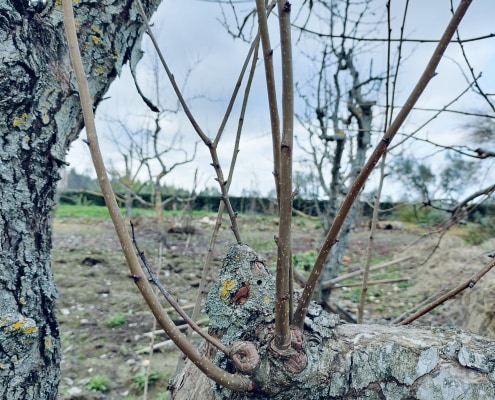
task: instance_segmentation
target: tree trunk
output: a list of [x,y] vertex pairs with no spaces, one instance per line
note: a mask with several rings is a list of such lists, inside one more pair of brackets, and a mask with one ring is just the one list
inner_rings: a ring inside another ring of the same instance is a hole
[[[55,313],[56,291],[51,269],[51,218],[59,169],[63,165],[68,146],[77,136],[82,127],[82,116],[65,40],[60,1],[37,2],[39,8],[30,7],[27,0],[1,0],[0,5],[0,92],[0,158],[0,251],[0,399],[56,399],[60,371],[60,336]],[[139,59],[139,46],[143,28],[132,0],[115,2],[110,0],[82,1],[75,3],[81,49],[90,81],[90,89],[97,105],[126,60],[131,57]],[[146,6],[150,12],[156,8],[159,0],[148,1]]]
[[[208,295],[207,308],[210,318],[210,331],[220,336],[226,345],[236,341],[246,341],[254,344],[260,360],[254,363],[248,375],[257,387],[253,393],[236,393],[206,382],[197,368],[189,362],[176,380],[173,389],[173,399],[223,399],[227,400],[254,399],[275,400],[298,399],[422,399],[426,400],[449,399],[495,399],[495,341],[456,329],[342,324],[336,316],[324,312],[320,306],[312,303],[305,321],[304,337],[297,350],[283,358],[277,358],[270,348],[270,341],[273,337],[273,293],[274,279],[267,271],[258,256],[246,245],[236,245],[231,248],[224,261],[219,279]],[[233,362],[222,354],[208,350],[208,356],[225,369],[235,373]],[[247,287],[247,294],[240,298],[241,289]]]

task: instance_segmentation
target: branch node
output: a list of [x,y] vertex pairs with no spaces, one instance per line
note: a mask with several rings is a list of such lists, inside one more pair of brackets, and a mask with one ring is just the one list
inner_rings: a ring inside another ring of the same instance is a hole
[[258,366],[260,361],[260,357],[258,352],[254,344],[250,342],[242,341],[234,341],[231,346],[231,350],[230,355],[236,369],[245,374],[249,374],[253,372]]

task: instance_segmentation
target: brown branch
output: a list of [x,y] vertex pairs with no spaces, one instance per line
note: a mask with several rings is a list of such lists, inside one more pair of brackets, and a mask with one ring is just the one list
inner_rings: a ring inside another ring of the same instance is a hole
[[[264,57],[265,75],[269,105],[272,139],[273,158],[274,168],[273,172],[275,183],[277,197],[277,201],[280,207],[280,124],[277,100],[273,62],[273,50],[271,47],[267,19],[267,10],[264,0],[256,0],[259,29]],[[276,1],[273,1],[268,8],[268,13],[274,6]]]
[[72,0],[62,0],[64,19],[64,23],[70,56],[76,77],[90,151],[101,188],[113,223],[132,276],[136,285],[162,328],[178,347],[183,352],[190,358],[203,373],[216,382],[228,388],[239,391],[249,391],[254,389],[252,382],[246,377],[226,372],[201,355],[197,350],[177,328],[168,315],[164,312],[159,300],[147,279],[144,279],[144,274],[136,254],[133,250],[133,245],[124,221],[117,204],[108,178],[98,142],[98,138],[95,125],[92,102],[79,48],[72,5]]
[[351,187],[342,205],[337,214],[333,224],[326,237],[323,245],[318,255],[314,266],[307,283],[304,289],[294,317],[294,324],[300,328],[303,327],[304,321],[316,284],[323,269],[327,258],[330,251],[337,238],[338,233],[352,205],[357,198],[361,189],[372,171],[386,150],[391,141],[409,114],[412,108],[421,95],[431,79],[435,75],[435,71],[456,29],[470,4],[472,0],[462,0],[459,6],[448,25],[440,41],[415,87],[405,103],[405,107],[401,109],[397,116],[390,126],[380,142],[376,147],[365,166],[363,168]]
[[147,260],[144,251],[140,250],[135,237],[134,223],[130,222],[131,226],[133,244],[138,254],[150,277],[150,281],[155,285],[168,302],[174,309],[184,320],[188,325],[208,342],[227,355],[229,356],[230,350],[218,340],[212,337],[198,326],[194,320],[189,317],[176,300],[175,300],[161,283],[158,278],[158,277]]
[[467,288],[473,288],[478,281],[488,272],[495,266],[495,258],[494,258],[482,268],[479,272],[475,274],[470,278],[455,288],[449,291],[438,298],[434,301],[412,315],[400,322],[399,325],[406,325],[416,320],[427,313],[455,296]]
[[280,207],[277,263],[276,270],[275,334],[274,346],[276,350],[284,351],[290,347],[291,341],[291,333],[289,328],[291,305],[293,297],[292,288],[292,276],[291,272],[292,260],[291,231],[293,194],[292,187],[293,119],[294,114],[293,105],[293,81],[290,20],[290,2],[283,0],[278,0],[279,25],[280,29],[282,76],[282,107],[283,117],[282,136],[280,146]]

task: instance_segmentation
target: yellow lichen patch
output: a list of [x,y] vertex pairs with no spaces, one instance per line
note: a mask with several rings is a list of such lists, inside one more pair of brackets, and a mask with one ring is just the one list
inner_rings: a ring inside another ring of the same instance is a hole
[[23,305],[27,303],[26,302],[24,298],[20,298],[19,300],[19,304]]
[[93,32],[97,33],[101,36],[102,36],[102,32],[98,27],[94,26],[92,26],[91,29]]
[[0,369],[2,369],[2,370],[6,368],[4,364],[2,363],[0,363]]
[[50,337],[49,336],[45,336],[44,341],[45,347],[47,350],[51,350],[52,346],[52,342]]
[[25,136],[27,137],[23,137],[25,138],[23,139],[25,143],[30,143],[28,142],[32,139],[28,136]]
[[34,333],[37,332],[37,327],[35,326],[31,327],[25,327],[24,330],[23,330],[26,335],[29,335]]
[[25,320],[21,320],[17,321],[12,324],[11,325],[11,329],[14,330],[18,330],[24,327],[25,323]]
[[265,303],[268,303],[270,300],[268,296],[265,296],[263,300]]
[[14,116],[13,124],[12,122],[13,127],[17,127],[25,123],[26,122],[27,114],[28,113],[24,113],[20,116]]
[[94,44],[98,44],[100,40],[97,36],[93,35],[92,34],[91,38]]
[[104,68],[100,66],[99,68],[98,66],[95,70],[96,73],[98,74],[102,74],[106,71],[105,70]]
[[222,300],[226,300],[229,296],[229,291],[233,289],[235,286],[236,282],[234,279],[228,278],[222,281],[222,286],[220,290],[220,296]]

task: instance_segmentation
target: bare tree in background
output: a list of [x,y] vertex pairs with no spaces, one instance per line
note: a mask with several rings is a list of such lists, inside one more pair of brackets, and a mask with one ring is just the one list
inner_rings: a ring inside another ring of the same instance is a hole
[[[298,83],[297,88],[305,106],[304,113],[295,113],[298,120],[307,131],[309,140],[300,137],[299,143],[307,155],[305,163],[316,172],[324,196],[327,200],[325,209],[318,211],[325,233],[329,229],[333,222],[345,196],[364,164],[370,147],[373,124],[373,107],[376,103],[385,76],[374,73],[372,59],[369,62],[369,70],[366,75],[360,72],[362,65],[370,55],[364,44],[348,38],[360,34],[366,29],[378,26],[380,21],[369,21],[374,1],[357,2],[348,0],[344,2],[336,1],[318,1],[304,17],[298,17],[306,22],[301,29],[301,39],[320,49],[320,55],[307,54],[314,64],[314,72],[307,77],[307,81]],[[358,200],[351,209],[339,234],[338,242],[334,245],[326,263],[320,282],[325,282],[339,275],[348,236],[361,208]],[[330,36],[323,38],[314,33],[307,33],[303,27],[310,25],[314,20],[328,21],[323,31]],[[321,287],[315,294],[315,300],[324,306],[329,299],[331,288]]]
[[[192,162],[196,156],[197,143],[189,152],[182,143],[183,137],[179,131],[169,132],[169,127],[163,128],[167,121],[177,120],[177,115],[181,109],[179,101],[169,102],[173,94],[165,94],[169,92],[163,87],[164,77],[155,55],[149,68],[151,78],[149,83],[151,95],[145,95],[134,70],[133,75],[138,92],[147,106],[146,114],[133,116],[141,126],[134,128],[136,122],[116,120],[111,117],[106,118],[111,134],[110,139],[120,154],[124,162],[124,174],[114,167],[110,172],[124,188],[126,205],[126,215],[131,216],[132,202],[136,200],[146,206],[152,206],[155,211],[156,218],[159,223],[163,223],[163,210],[167,202],[163,202],[163,183],[165,178],[178,167]],[[151,189],[151,201],[144,200],[138,193],[146,186]],[[190,75],[195,67],[187,71],[182,88],[184,90]],[[188,99],[189,104],[198,97],[193,97]],[[141,179],[141,184],[135,185]],[[173,196],[168,200],[174,201]]]

